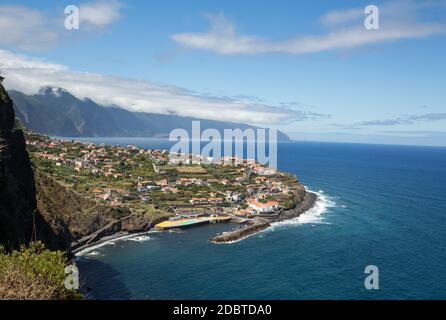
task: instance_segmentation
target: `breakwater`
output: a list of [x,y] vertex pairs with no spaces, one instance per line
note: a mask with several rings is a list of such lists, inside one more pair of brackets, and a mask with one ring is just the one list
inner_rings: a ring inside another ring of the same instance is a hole
[[256,218],[252,220],[248,226],[245,226],[232,231],[221,234],[210,239],[211,242],[218,243],[231,243],[242,239],[266,229],[270,227],[272,222],[279,222],[298,217],[305,212],[313,207],[317,199],[317,194],[310,192],[306,192],[305,196],[301,202],[297,204],[295,208],[288,210],[282,211],[279,215],[269,219],[264,217],[260,218]]

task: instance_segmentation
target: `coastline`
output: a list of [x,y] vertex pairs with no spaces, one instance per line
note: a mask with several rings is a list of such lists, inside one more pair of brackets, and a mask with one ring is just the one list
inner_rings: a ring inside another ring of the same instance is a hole
[[[121,146],[107,146],[75,141],[54,140],[36,133],[28,132],[27,140],[36,163],[34,173],[39,211],[50,220],[56,211],[62,222],[54,226],[64,242],[60,245],[71,255],[75,255],[84,250],[111,240],[149,231],[155,227],[160,229],[183,228],[189,225],[196,225],[199,219],[192,221],[194,217],[205,216],[212,222],[230,221],[250,224],[235,234],[249,235],[269,227],[272,223],[295,218],[311,208],[317,197],[305,188],[294,174],[282,172],[277,169],[268,172],[263,165],[252,159],[239,164],[242,168],[226,168],[223,162],[209,169],[183,166],[176,163],[170,163],[167,150],[142,148],[135,145]],[[140,176],[129,174],[125,169],[132,170],[138,166],[144,169]],[[124,156],[133,163],[130,168],[123,166],[120,156]],[[77,159],[79,149],[82,149],[82,157]],[[198,199],[194,185],[200,190]],[[66,199],[63,203],[56,201],[57,198]],[[89,220],[83,219],[84,214],[89,215]],[[238,157],[232,157],[229,161],[236,161]],[[151,192],[160,189],[162,193]],[[166,170],[171,170],[167,177]],[[288,210],[283,208],[295,207]]]
[[318,198],[317,194],[313,192],[306,191],[305,197],[295,208],[281,212],[278,218],[271,219],[261,218],[257,218],[254,223],[246,227],[241,228],[225,233],[216,236],[210,239],[211,242],[218,244],[230,244],[239,241],[262,231],[271,227],[272,223],[288,220],[299,217],[300,215],[313,208]]
[[111,241],[124,239],[128,237],[135,237],[145,235],[149,233],[149,229],[148,231],[136,233],[124,232],[118,232],[114,234],[104,237],[99,240],[95,242],[89,243],[71,250],[70,253],[74,256],[76,256],[83,252],[106,244]]
[[273,220],[272,222],[279,222],[299,217],[301,215],[315,206],[316,202],[318,199],[318,195],[314,192],[310,191],[306,191],[305,197],[304,198],[295,208],[288,210],[282,212],[278,218]]
[[[273,223],[280,222],[298,217],[309,210],[313,208],[318,198],[317,194],[313,192],[307,191],[302,202],[298,204],[295,208],[288,210],[282,212],[279,217],[274,219],[258,218],[256,222],[247,227],[234,230],[221,235],[218,235],[210,239],[211,242],[218,244],[229,244],[240,241],[258,233],[271,227]],[[120,232],[104,237],[97,241],[80,246],[75,249],[71,250],[71,254],[75,256],[94,248],[106,244],[111,241],[124,239],[128,237],[135,237],[145,235],[154,230],[150,229],[146,231],[137,233],[125,232]]]

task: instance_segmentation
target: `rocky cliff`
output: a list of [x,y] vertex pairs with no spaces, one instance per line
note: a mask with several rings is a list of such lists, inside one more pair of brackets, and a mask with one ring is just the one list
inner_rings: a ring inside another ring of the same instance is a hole
[[13,108],[13,104],[3,86],[0,83],[0,244],[4,245],[7,250],[15,249],[21,244],[25,244],[34,239],[39,239],[48,242],[54,235],[51,229],[37,210],[35,183],[32,169],[28,154],[26,150],[26,143],[22,131],[15,126],[15,116]]

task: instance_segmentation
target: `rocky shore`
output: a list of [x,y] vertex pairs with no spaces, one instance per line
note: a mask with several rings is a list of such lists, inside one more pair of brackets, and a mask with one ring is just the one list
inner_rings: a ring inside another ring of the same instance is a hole
[[133,232],[124,231],[120,231],[115,233],[98,239],[94,242],[85,243],[81,245],[76,246],[73,248],[71,248],[70,254],[71,256],[75,256],[83,251],[96,247],[111,241],[116,240],[123,239],[131,236],[132,237],[136,237],[144,235],[146,235],[148,231],[132,233]]
[[110,240],[119,238],[130,235],[135,234],[143,233],[149,231],[151,227],[150,223],[144,220],[143,218],[136,214],[131,214],[131,215],[122,219],[110,222],[109,224],[94,233],[84,237],[75,242],[71,244],[71,252],[75,254],[83,250]]
[[307,191],[302,201],[296,205],[296,207],[292,209],[284,211],[280,214],[278,218],[274,219],[273,222],[278,222],[287,220],[298,217],[305,212],[312,208],[317,200],[317,194],[310,192]]
[[281,212],[277,217],[271,219],[263,218],[257,218],[253,220],[250,225],[237,229],[233,231],[224,233],[215,237],[211,238],[210,241],[216,243],[232,243],[252,235],[268,228],[271,226],[271,223],[283,221],[298,217],[299,216],[313,207],[317,199],[317,194],[307,191],[303,199],[295,208]]

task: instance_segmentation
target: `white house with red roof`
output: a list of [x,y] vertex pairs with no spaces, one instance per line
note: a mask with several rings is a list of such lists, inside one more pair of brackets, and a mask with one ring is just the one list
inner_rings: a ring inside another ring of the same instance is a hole
[[246,201],[248,205],[248,206],[253,209],[258,213],[267,213],[274,212],[280,209],[280,205],[279,202],[271,200],[264,203],[265,202],[261,202],[256,198],[250,198]]

